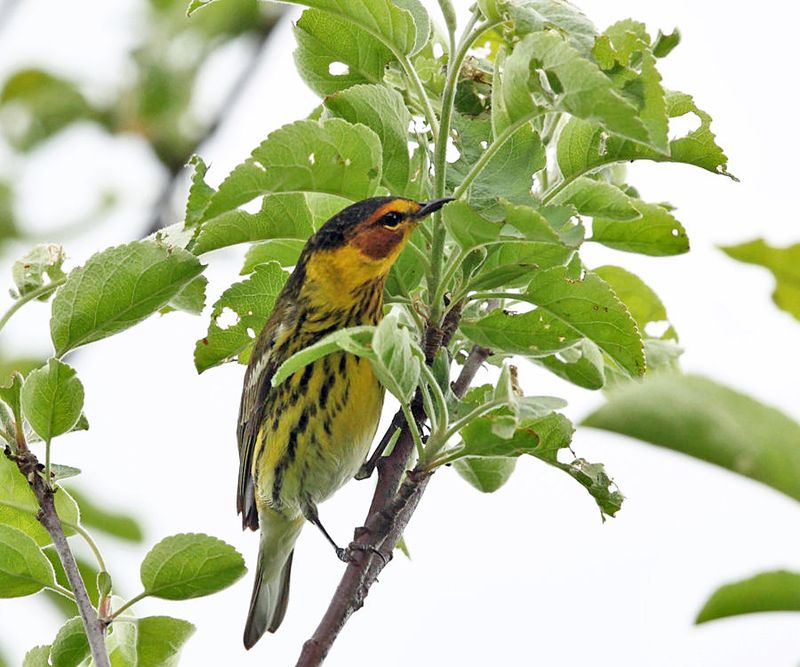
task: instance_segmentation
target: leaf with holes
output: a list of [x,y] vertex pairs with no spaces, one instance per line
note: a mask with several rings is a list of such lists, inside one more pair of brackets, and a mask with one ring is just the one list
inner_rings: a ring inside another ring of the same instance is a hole
[[727,255],[739,261],[765,267],[772,272],[776,280],[776,286],[772,296],[774,303],[781,309],[800,320],[800,243],[785,248],[781,248],[769,246],[763,239],[757,239],[746,243],[734,246],[720,247]]
[[381,141],[383,152],[382,160],[383,168],[382,181],[391,193],[401,195],[406,193],[409,182],[410,158],[408,144],[408,128],[411,121],[411,116],[400,93],[383,85],[357,85],[324,98],[324,105],[332,114],[353,124],[360,123],[367,126],[377,134]]
[[307,240],[324,222],[350,204],[351,200],[339,196],[313,192],[273,193],[264,197],[259,211],[252,213],[236,209],[221,214],[205,222],[190,249],[197,255],[233,245],[270,239],[290,239]]
[[[196,343],[194,355],[195,366],[199,373],[237,357],[243,361],[263,328],[288,277],[287,273],[275,262],[258,265],[248,279],[233,285],[224,292],[213,306],[207,335]],[[229,316],[236,319],[232,322],[220,321],[224,317],[226,321]]]
[[[56,280],[64,277],[64,273],[61,267],[66,258],[66,254],[62,246],[54,244],[41,244],[36,246],[22,257],[14,262],[12,266],[12,277],[17,288],[19,295],[24,295],[43,286],[46,278],[50,281]],[[41,299],[46,300],[50,295],[44,295]]]
[[712,172],[733,177],[727,172],[727,158],[716,142],[716,138],[710,128],[712,118],[696,106],[692,97],[683,93],[668,92],[665,99],[668,118],[673,119],[693,115],[699,120],[700,126],[683,136],[670,141],[668,153],[664,154],[646,146],[617,136],[611,136],[600,124],[580,118],[571,118],[559,133],[557,147],[557,161],[563,177],[569,180],[607,165],[641,159],[662,162],[674,162],[694,165]]
[[61,356],[73,349],[120,332],[137,324],[162,308],[205,268],[190,252],[155,241],[144,240],[110,248],[92,256],[85,265],[72,271],[64,284],[58,291],[52,303],[51,334],[57,355]]
[[[389,0],[281,0],[291,4],[300,4],[329,13],[359,27],[393,51],[405,54],[412,54],[422,48],[428,37],[424,24],[418,32],[415,20],[415,15],[420,21],[424,12],[419,3],[412,0],[394,3]],[[400,5],[409,10],[401,9]]]
[[293,28],[298,46],[294,53],[295,64],[302,78],[313,91],[322,97],[358,84],[379,83],[384,79],[386,65],[393,59],[392,52],[379,40],[360,27],[338,16],[315,9],[305,10]]
[[247,160],[235,168],[220,185],[218,191],[212,197],[203,215],[204,222],[244,204],[262,195],[279,192],[317,192],[357,200],[372,196],[379,185],[382,171],[381,146],[379,137],[364,125],[353,125],[341,119],[333,118],[324,121],[300,120],[275,130],[255,149]]
[[622,370],[632,376],[642,375],[645,371],[645,362],[641,337],[634,320],[608,284],[595,274],[587,271],[582,279],[570,279],[567,268],[557,268],[537,272],[521,299],[536,305],[543,315],[547,314],[553,324],[557,323],[573,336],[585,337],[597,344]]
[[12,598],[30,595],[37,592],[43,588],[53,586],[55,582],[54,572],[49,562],[35,541],[22,531],[7,525],[0,525],[0,598]]
[[[500,92],[507,123],[513,124],[551,110],[566,112],[575,117],[601,123],[607,130],[630,140],[647,144],[650,140],[649,133],[639,117],[636,107],[614,88],[611,80],[591,61],[583,57],[558,34],[553,32],[536,32],[528,35],[517,44],[505,63]],[[495,127],[505,131],[504,123],[495,123]]]
[[652,256],[672,256],[689,252],[689,241],[685,228],[667,209],[659,205],[646,203],[640,200],[631,200],[640,214],[639,219],[623,221],[600,217],[595,218],[592,223],[592,235],[589,240],[620,251],[637,253]]
[[216,538],[202,534],[186,533],[167,537],[153,547],[142,562],[140,570],[141,581],[147,595],[164,599],[181,600],[204,596],[217,592],[231,585],[246,573],[243,557],[231,546]]
[[208,168],[202,158],[197,155],[193,155],[187,164],[193,168],[190,187],[185,210],[185,227],[191,227],[196,226],[202,218],[203,212],[215,191],[213,188],[206,183],[205,178]]

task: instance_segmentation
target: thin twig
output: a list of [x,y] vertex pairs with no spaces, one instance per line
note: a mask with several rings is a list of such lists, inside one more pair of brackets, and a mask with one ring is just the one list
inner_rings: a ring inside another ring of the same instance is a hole
[[[23,442],[16,455],[11,456],[28,482],[36,498],[40,508],[37,518],[50,536],[71,588],[85,631],[94,663],[98,667],[111,667],[104,639],[105,625],[100,619],[89,598],[85,584],[81,576],[74,556],[68,543],[54,504],[55,489],[50,486],[41,475],[42,466],[34,455]],[[10,456],[10,450],[6,450],[6,455]]]
[[[312,637],[304,645],[296,667],[316,667],[321,664],[350,616],[361,607],[370,588],[390,558],[425,490],[432,473],[418,469],[407,471],[407,465],[414,446],[410,430],[402,417],[396,415],[383,441],[388,442],[397,429],[402,428],[391,454],[377,460],[378,480],[364,527],[356,530],[355,543],[362,548],[355,550],[326,612]],[[426,359],[431,362],[440,347],[446,346],[460,319],[461,309],[459,305],[451,309],[441,329],[429,324],[425,334]],[[475,346],[452,387],[457,396],[463,396],[478,369],[489,354],[488,349]],[[418,392],[412,404],[412,414],[419,425],[425,420],[421,397]]]

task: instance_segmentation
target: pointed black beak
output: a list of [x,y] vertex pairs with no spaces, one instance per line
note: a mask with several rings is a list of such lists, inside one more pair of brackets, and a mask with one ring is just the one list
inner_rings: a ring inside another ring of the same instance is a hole
[[446,198],[435,199],[420,203],[421,207],[414,216],[415,218],[420,219],[425,217],[442,208],[444,205],[453,200],[453,198]]

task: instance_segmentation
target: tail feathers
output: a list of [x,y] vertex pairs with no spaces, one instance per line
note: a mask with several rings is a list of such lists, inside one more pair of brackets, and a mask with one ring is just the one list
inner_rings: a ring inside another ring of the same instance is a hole
[[261,638],[266,631],[275,632],[283,620],[287,609],[293,549],[276,578],[267,579],[263,566],[264,561],[260,558],[256,573],[256,578],[244,633],[244,645],[248,650]]

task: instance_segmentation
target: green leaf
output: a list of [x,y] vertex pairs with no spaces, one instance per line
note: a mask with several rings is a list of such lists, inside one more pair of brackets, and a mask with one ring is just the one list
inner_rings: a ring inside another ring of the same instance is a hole
[[[273,308],[277,298],[288,276],[277,263],[259,264],[248,279],[233,285],[224,292],[213,306],[209,328],[206,336],[196,343],[194,355],[195,366],[199,373],[239,356],[240,360],[246,355],[264,326]],[[224,326],[217,322],[224,312],[236,316],[236,321]]]
[[635,322],[623,304],[614,293],[610,286],[594,273],[586,272],[583,278],[576,280],[569,278],[567,268],[559,267],[536,273],[522,299],[536,305],[541,314],[549,316],[550,320],[542,323],[557,327],[556,332],[566,338],[584,337],[594,342],[602,350],[623,370],[633,377],[645,373],[645,362],[641,338]]
[[750,578],[724,585],[715,591],[706,602],[695,620],[697,624],[728,617],[754,613],[786,611],[800,611],[800,574],[787,571],[771,571],[758,574]]
[[594,43],[596,31],[591,21],[575,6],[563,0],[496,0],[496,10],[504,19],[513,21],[512,29],[515,34],[520,35],[547,30],[555,30],[583,55],[589,55]]
[[177,667],[182,647],[194,633],[196,629],[194,625],[184,620],[163,616],[153,616],[140,619],[136,622],[137,628],[137,667]]
[[51,646],[50,659],[53,667],[78,667],[90,654],[90,647],[84,630],[82,621],[80,617],[75,617],[68,620],[59,630]]
[[409,403],[417,387],[421,371],[420,366],[424,359],[424,355],[418,345],[412,340],[411,333],[407,328],[400,326],[397,311],[391,311],[377,326],[372,342],[374,358],[370,358],[373,364],[373,371],[380,382],[402,403]]
[[631,200],[641,215],[639,219],[627,221],[612,220],[607,218],[595,218],[592,223],[592,236],[589,240],[620,251],[633,252],[651,256],[671,256],[689,252],[689,241],[685,228],[668,210],[659,205],[646,203],[640,200]]
[[21,394],[21,399],[23,411],[32,428],[43,440],[48,441],[57,436],[69,431],[74,427],[81,415],[84,397],[84,389],[74,369],[55,358],[51,358],[46,366],[31,372],[26,379]]
[[537,310],[519,314],[497,309],[477,320],[462,320],[460,327],[462,332],[473,342],[497,352],[519,355],[531,358],[549,356],[573,346],[584,337],[578,332],[557,327],[553,328],[551,318]]
[[[95,607],[98,603],[98,591],[96,585],[98,571],[94,560],[90,561],[76,555],[76,561],[80,575],[85,584],[90,601]],[[56,582],[66,588],[71,588],[58,555],[52,544],[41,549],[53,568],[55,575]],[[66,619],[79,613],[75,602],[54,591],[45,591],[45,594],[53,605],[59,609]]]
[[[549,109],[565,112],[575,117],[600,123],[609,131],[637,142],[650,143],[648,130],[640,119],[636,108],[613,88],[612,83],[593,62],[583,57],[557,33],[549,31],[529,34],[518,43],[505,62],[505,69],[501,84],[501,95],[509,124],[540,114]],[[498,127],[505,130],[501,123]]]
[[51,667],[49,660],[51,646],[47,645],[45,646],[37,646],[27,652],[24,658],[22,667]]
[[93,118],[94,112],[85,98],[73,82],[40,69],[26,68],[17,71],[7,78],[0,94],[0,107],[16,108],[24,114],[29,122],[3,124],[4,133],[14,147],[23,151],[29,150],[41,142],[77,120]]
[[392,52],[377,39],[364,30],[350,22],[332,14],[314,9],[305,10],[293,29],[298,45],[294,53],[295,64],[302,78],[313,91],[323,97],[357,84],[378,83],[383,80],[386,66],[393,58]]
[[[616,295],[626,306],[636,322],[640,332],[644,335],[655,338],[677,340],[677,333],[669,321],[665,306],[656,293],[636,275],[620,267],[607,265],[597,268],[593,271],[612,287]],[[653,325],[666,325],[663,332],[658,334],[652,333]]]
[[541,358],[534,358],[535,362],[565,380],[583,388],[593,390],[602,389],[606,382],[605,373],[606,368],[602,353],[596,344],[584,337],[574,345],[554,355]]
[[601,125],[579,118],[571,118],[560,132],[557,145],[557,161],[563,177],[569,180],[607,165],[641,159],[663,162],[674,162],[694,165],[715,173],[731,176],[727,171],[727,158],[722,150],[716,143],[716,137],[710,130],[711,117],[696,106],[691,96],[676,92],[669,92],[665,95],[668,118],[677,118],[691,114],[699,119],[701,125],[684,136],[670,141],[668,154],[664,154],[644,145],[615,136],[610,136]]
[[206,290],[208,279],[201,275],[197,277],[187,284],[161,311],[163,313],[170,312],[174,310],[182,311],[194,315],[200,315],[205,306]]
[[[421,31],[419,35],[412,14],[400,8],[401,2],[394,3],[389,0],[282,0],[291,4],[300,4],[327,12],[357,26],[371,35],[393,51],[405,54],[411,54],[419,50],[427,39],[428,34]],[[406,1],[401,4],[409,9],[418,4]],[[419,14],[419,10],[414,10],[415,16]]]
[[296,266],[306,241],[298,239],[274,239],[252,245],[247,251],[240,275],[246,275],[252,273],[258,265],[273,262],[286,269]]
[[616,23],[608,28],[597,40],[593,49],[593,54],[600,66],[611,79],[617,89],[635,104],[639,111],[639,116],[650,134],[651,144],[661,153],[668,153],[668,123],[665,99],[665,92],[661,84],[661,77],[656,67],[656,56],[652,53],[650,45],[651,41],[644,24],[628,19]]
[[[528,122],[518,128],[504,140],[497,139],[497,148],[468,187],[465,194],[469,201],[482,202],[502,197],[512,200],[530,195],[533,175],[546,165],[545,148],[538,134]],[[460,158],[448,167],[448,183],[453,187],[458,187],[491,143],[491,129],[489,121],[462,121],[456,126],[459,133],[454,141],[455,148],[460,152]]]
[[0,401],[4,402],[9,408],[15,420],[20,424],[22,423],[21,397],[21,392],[24,382],[23,376],[18,372],[11,373],[11,383],[0,386]]
[[165,245],[156,241],[144,240],[110,248],[91,257],[84,266],[73,270],[65,283],[58,291],[52,303],[51,334],[58,357],[75,348],[120,332],[142,321],[165,305],[205,269],[196,257],[182,249]]
[[196,226],[202,219],[203,213],[211,198],[216,191],[206,183],[205,178],[208,168],[202,158],[197,155],[193,155],[187,164],[195,169],[192,174],[190,187],[185,212],[185,227],[191,227]]
[[555,459],[555,451],[569,445],[574,429],[568,419],[557,413],[553,413],[530,421],[507,438],[497,434],[493,424],[497,416],[482,417],[471,422],[459,432],[463,440],[462,446],[449,458],[454,459],[466,456],[489,457],[517,457],[524,454],[529,454],[550,462],[550,458]]
[[[19,295],[24,295],[41,287],[45,284],[45,277],[52,281],[62,278],[64,274],[61,268],[66,258],[66,254],[62,246],[54,244],[41,244],[36,246],[20,259],[16,260],[12,266],[12,277],[17,288]],[[42,297],[45,301],[49,296]]]
[[800,425],[782,413],[747,396],[703,377],[692,375],[657,374],[637,383],[625,383],[610,393],[608,402],[584,419],[584,425],[626,435],[704,460],[763,483],[800,501]]
[[295,353],[280,365],[272,377],[271,383],[273,387],[277,386],[302,368],[327,355],[342,350],[360,356],[372,357],[371,344],[376,328],[372,326],[355,326],[340,329],[329,334],[318,341]]
[[106,646],[112,667],[138,667],[137,644],[137,623],[134,621],[130,622],[116,623],[111,625],[110,630],[106,636]]
[[203,215],[204,222],[248,202],[261,195],[278,192],[320,192],[355,200],[363,199],[373,195],[380,182],[382,168],[380,140],[374,132],[365,126],[351,124],[341,119],[333,118],[321,121],[302,120],[282,127],[272,133],[252,152],[251,157],[237,167],[227,176],[211,199]]
[[468,250],[491,243],[498,239],[502,226],[483,217],[466,202],[461,200],[449,203],[443,209],[443,221],[449,234],[462,250]]
[[382,181],[389,191],[395,194],[406,194],[410,175],[410,160],[408,142],[408,132],[411,116],[400,93],[383,85],[355,85],[343,91],[325,97],[324,106],[336,116],[354,124],[360,123],[372,129],[380,138],[383,150],[382,157],[383,170]]
[[0,525],[0,598],[12,598],[30,595],[37,592],[45,587],[54,585],[55,581],[53,570],[49,562],[33,539],[20,530],[7,525]]
[[552,199],[553,203],[559,205],[572,205],[579,214],[613,220],[634,220],[642,216],[627,195],[617,187],[607,182],[593,180],[587,177],[580,177],[569,184]]
[[681,33],[676,27],[671,34],[664,34],[660,29],[653,45],[653,54],[658,58],[663,58],[669,55],[674,48],[678,46],[681,40]]
[[[0,460],[0,524],[11,526],[20,530],[32,538],[40,546],[45,546],[51,542],[50,536],[36,519],[39,509],[36,499],[26,480],[13,462],[3,456]],[[67,492],[60,488],[54,496],[55,507],[67,535],[75,533],[70,526],[79,524],[80,515],[77,503]]]
[[774,303],[780,308],[800,320],[800,243],[784,248],[771,247],[762,239],[757,239],[746,243],[734,246],[721,247],[721,250],[734,259],[743,262],[763,266],[772,272],[776,280],[776,286],[772,296]]
[[515,469],[517,461],[515,458],[497,457],[465,457],[455,461],[453,467],[458,474],[476,489],[484,493],[493,493],[506,483]]
[[143,540],[143,530],[138,520],[129,513],[122,511],[115,511],[111,509],[104,503],[99,503],[87,495],[70,487],[69,492],[77,503],[80,509],[81,523],[87,527],[103,532],[119,539],[137,543]]
[[271,239],[297,239],[305,241],[325,222],[353,201],[334,195],[311,192],[292,192],[268,195],[263,198],[260,210],[255,213],[249,213],[239,209],[235,209],[219,215],[204,223],[191,249],[196,255],[236,244]]
[[141,580],[147,595],[169,600],[181,600],[204,596],[217,592],[231,585],[246,573],[243,557],[231,546],[216,538],[202,534],[185,533],[167,537],[153,547],[142,562],[140,572]]

